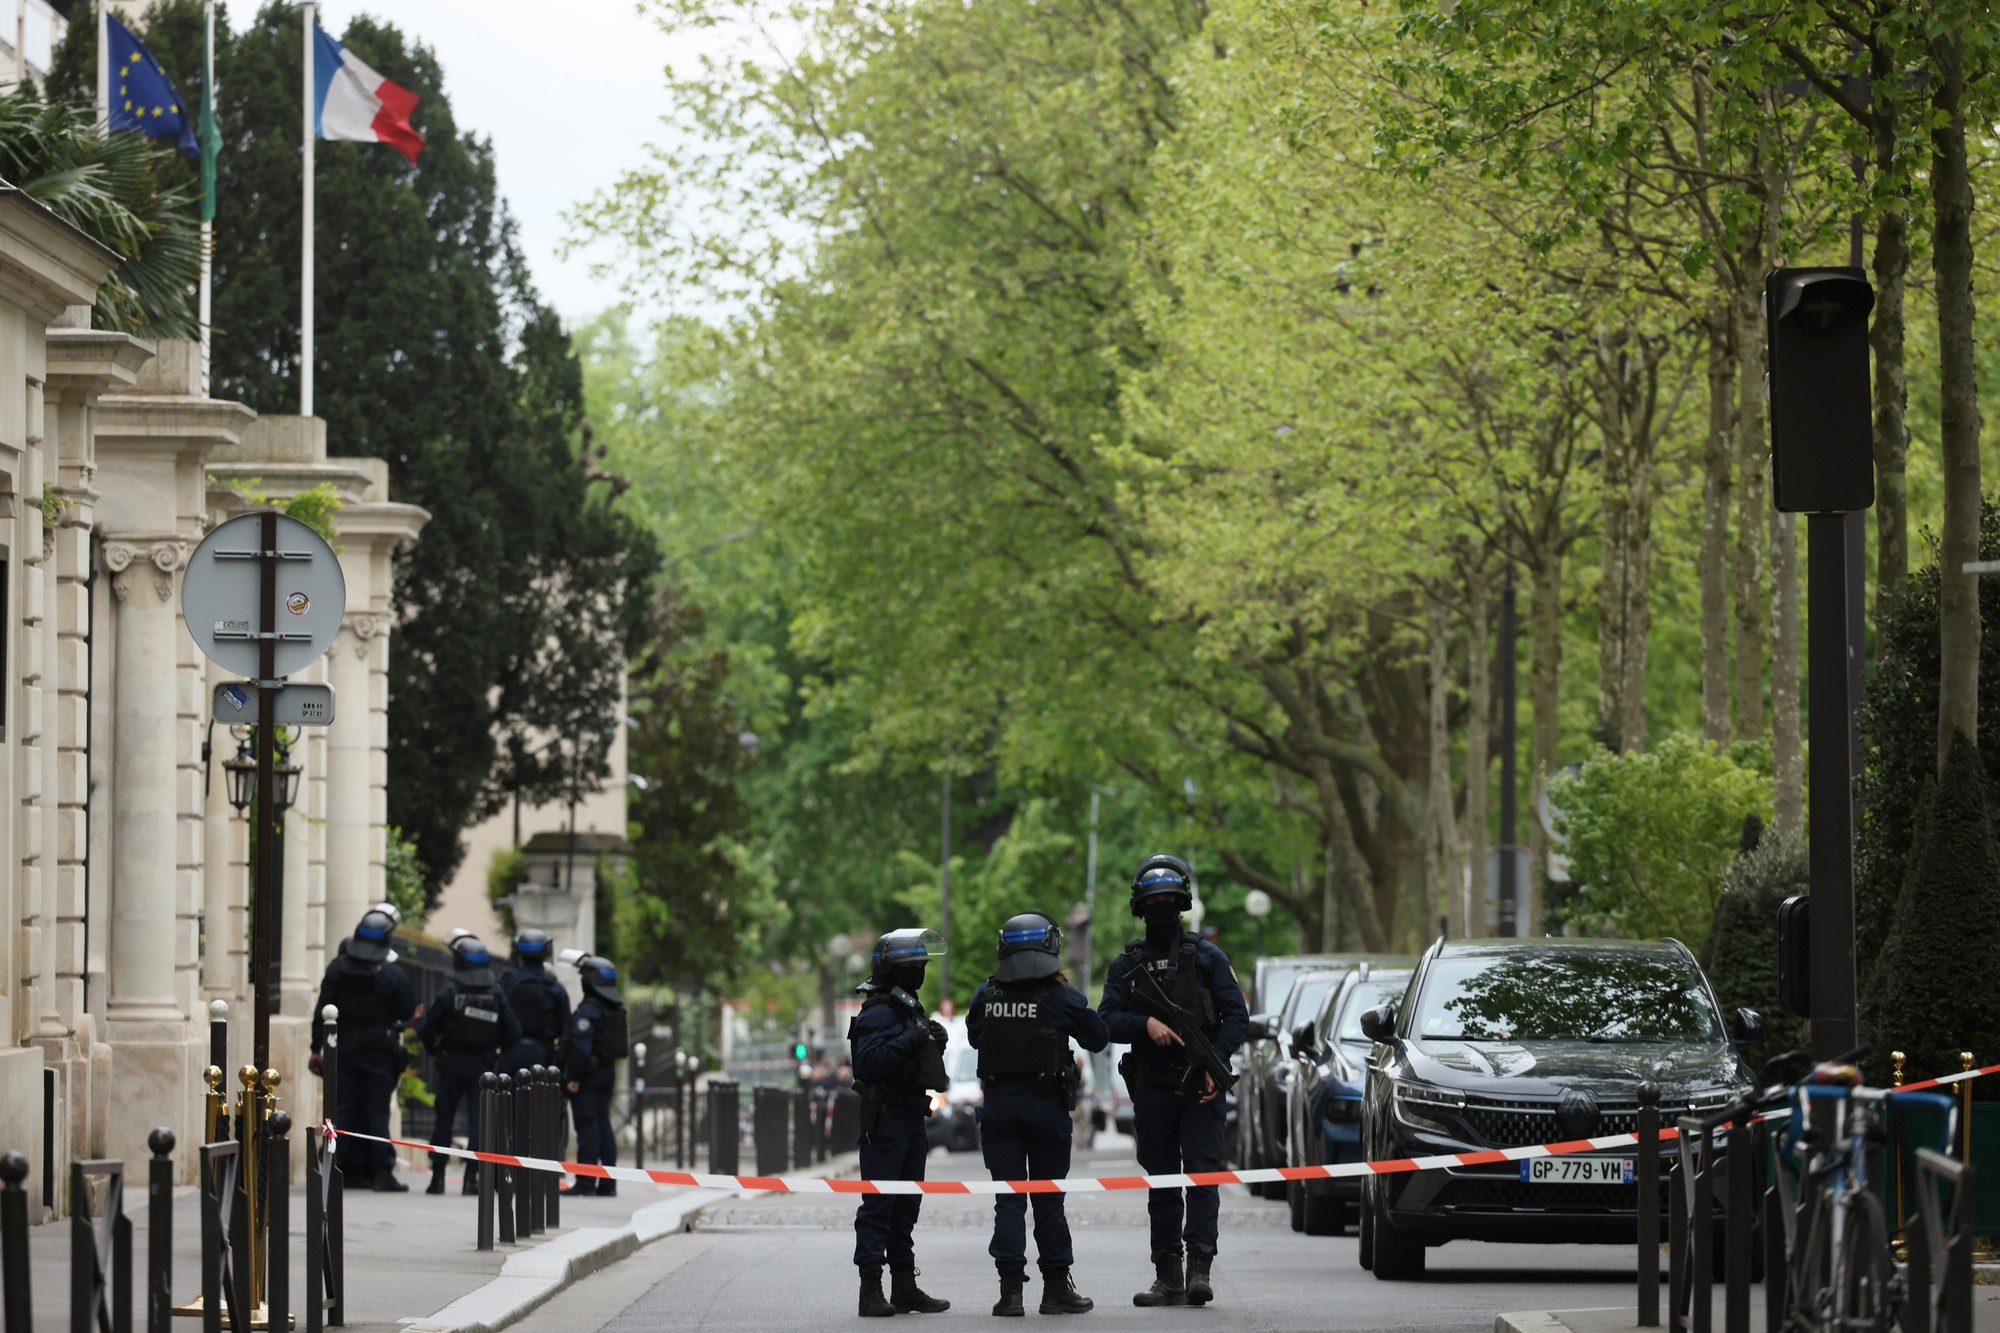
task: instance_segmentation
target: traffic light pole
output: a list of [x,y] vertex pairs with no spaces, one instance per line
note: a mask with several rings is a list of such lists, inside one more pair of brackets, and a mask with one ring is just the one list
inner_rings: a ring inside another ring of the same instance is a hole
[[1857,1045],[1853,847],[1853,775],[1850,746],[1853,717],[1849,669],[1848,514],[1816,513],[1807,515],[1808,683],[1810,705],[1808,775],[1810,802],[1808,841],[1811,893],[1810,919],[1811,1054],[1818,1060],[1828,1060],[1852,1050]]

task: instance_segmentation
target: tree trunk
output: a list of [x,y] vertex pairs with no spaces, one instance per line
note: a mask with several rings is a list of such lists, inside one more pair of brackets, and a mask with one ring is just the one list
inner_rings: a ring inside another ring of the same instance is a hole
[[[1768,540],[1766,469],[1769,447],[1764,428],[1763,396],[1764,366],[1759,286],[1746,281],[1735,295],[1733,348],[1738,386],[1735,415],[1736,500],[1735,585],[1735,664],[1734,735],[1738,741],[1756,740],[1765,736],[1764,691],[1764,634],[1772,612],[1763,570]],[[1762,274],[1762,256],[1754,253],[1745,257],[1744,272]]]
[[1486,873],[1486,859],[1489,840],[1490,729],[1492,712],[1492,635],[1490,591],[1483,576],[1476,573],[1467,586],[1470,612],[1467,663],[1468,713],[1465,818],[1463,822],[1469,878],[1462,930],[1466,939],[1484,936],[1489,888]]
[[1976,575],[1962,572],[1966,563],[1977,559],[1981,505],[1973,298],[1972,195],[1967,162],[1963,36],[1953,29],[1931,41],[1933,118],[1931,183],[1934,209],[1933,258],[1937,307],[1940,386],[1940,446],[1944,500],[1940,548],[1940,673],[1938,759],[1940,772],[1955,732],[1978,738],[1977,694],[1981,629]]
[[1452,776],[1449,710],[1451,671],[1446,603],[1434,597],[1429,606],[1429,698],[1431,855],[1428,870],[1435,909],[1449,919],[1463,883]]
[[1591,351],[1596,360],[1597,417],[1601,446],[1601,488],[1598,668],[1598,738],[1610,749],[1623,753],[1629,743],[1624,731],[1625,652],[1629,644],[1628,623],[1632,610],[1632,592],[1630,536],[1631,442],[1626,409],[1622,362],[1627,352],[1622,342],[1608,346],[1606,336],[1599,334]]
[[1553,550],[1546,550],[1532,571],[1531,650],[1531,782],[1526,819],[1529,831],[1529,882],[1525,901],[1518,917],[1520,935],[1532,937],[1541,934],[1541,906],[1547,874],[1548,839],[1540,815],[1540,804],[1558,761],[1560,722],[1561,604],[1562,556]]
[[[1875,523],[1877,541],[1875,623],[1879,628],[1899,602],[1908,573],[1907,484],[1907,369],[1904,352],[1909,218],[1906,210],[1892,207],[1878,219],[1872,264],[1876,297],[1870,334],[1875,360],[1875,386],[1873,448],[1876,471]],[[1871,90],[1876,173],[1881,180],[1898,181],[1900,115],[1896,89],[1903,76],[1896,43],[1879,37],[1871,43]],[[1876,646],[1878,654],[1882,640],[1878,630]]]
[[1651,523],[1653,499],[1651,485],[1654,463],[1654,427],[1650,410],[1633,456],[1626,538],[1628,551],[1626,561],[1630,590],[1624,622],[1625,643],[1622,652],[1621,716],[1619,722],[1622,750],[1644,750],[1647,733],[1645,692],[1650,626]]
[[1708,420],[1702,455],[1703,486],[1699,564],[1702,640],[1702,725],[1704,740],[1716,746],[1726,745],[1731,740],[1728,547],[1734,405],[1734,357],[1731,347],[1731,326],[1728,310],[1715,310],[1708,321]]

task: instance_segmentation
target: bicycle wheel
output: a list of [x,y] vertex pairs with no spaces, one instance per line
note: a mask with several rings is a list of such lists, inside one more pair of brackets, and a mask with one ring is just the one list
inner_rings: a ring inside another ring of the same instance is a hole
[[1843,1197],[1837,1205],[1846,1213],[1841,1255],[1836,1258],[1834,1293],[1836,1303],[1834,1328],[1844,1333],[1892,1333],[1902,1301],[1902,1287],[1888,1246],[1887,1231],[1880,1202],[1873,1194],[1858,1190]]

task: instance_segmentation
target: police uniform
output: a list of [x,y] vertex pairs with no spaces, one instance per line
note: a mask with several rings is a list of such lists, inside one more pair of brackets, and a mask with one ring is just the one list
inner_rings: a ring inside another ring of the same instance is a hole
[[[430,1143],[449,1146],[460,1102],[466,1106],[468,1146],[479,1147],[480,1117],[479,1079],[495,1069],[495,1055],[521,1041],[521,1026],[491,974],[490,959],[483,945],[468,936],[453,941],[455,979],[440,990],[418,1026],[418,1037],[433,1059],[434,1124]],[[433,1153],[430,1193],[443,1193],[447,1157]],[[476,1193],[473,1165],[466,1161],[462,1192]]]
[[[628,1048],[627,1016],[615,983],[615,968],[601,957],[586,957],[577,964],[584,979],[584,994],[571,1017],[562,1052],[562,1067],[575,1125],[578,1162],[616,1166],[617,1144],[610,1113],[616,1077],[616,1062],[626,1056]],[[616,1181],[578,1176],[571,1190],[572,1194],[616,1196]]]
[[[391,959],[388,941],[394,927],[386,915],[371,909],[325,973],[311,1020],[311,1050],[316,1056],[324,1050],[325,1034],[321,1015],[328,1004],[338,1007],[339,1054],[335,1112],[337,1128],[384,1138],[389,1134],[389,1106],[407,1059],[401,1047],[401,1032],[417,1008],[408,974]],[[337,1147],[339,1164],[351,1187],[371,1183],[382,1191],[397,1192],[408,1188],[396,1179],[394,1151],[388,1144],[341,1138]]]
[[[1054,1179],[1068,1175],[1074,1129],[1069,1110],[1079,1092],[1079,1076],[1069,1043],[1072,1036],[1088,1051],[1102,1051],[1110,1039],[1106,1023],[1089,1006],[1088,998],[1058,980],[1056,946],[1046,956],[1047,971],[1018,980],[989,979],[975,994],[967,1016],[968,1040],[979,1052],[978,1069],[985,1097],[978,1113],[984,1161],[995,1180]],[[1074,1257],[1062,1193],[1033,1194],[1037,1261],[1049,1288],[1042,1313],[1084,1312],[1092,1307],[1067,1284]],[[988,1249],[1001,1276],[1002,1298],[995,1314],[1021,1314],[1020,1292],[1026,1266],[1026,1196],[1005,1193],[995,1198],[993,1237]],[[1010,935],[1039,935],[1036,924],[1046,922],[1046,937],[1059,947],[1062,933],[1048,917],[1015,918],[1001,931],[1004,968]]]
[[[1147,936],[1131,941],[1109,967],[1099,1010],[1114,1041],[1129,1043],[1132,1051],[1121,1063],[1132,1099],[1138,1162],[1147,1174],[1216,1171],[1224,1168],[1225,1109],[1221,1096],[1202,1101],[1202,1077],[1197,1073],[1188,1092],[1188,1061],[1180,1044],[1157,1045],[1148,1034],[1147,1018],[1159,1018],[1133,990],[1134,971],[1147,968],[1178,1007],[1199,1016],[1215,1054],[1226,1062],[1247,1034],[1248,1008],[1225,953],[1198,935],[1179,930],[1177,913],[1165,932],[1149,920]],[[1141,1304],[1177,1304],[1176,1291],[1196,1305],[1208,1300],[1208,1273],[1218,1247],[1219,1189],[1208,1186],[1148,1191],[1151,1250],[1161,1280],[1134,1300]],[[1134,911],[1178,875],[1187,883],[1186,899],[1191,902],[1193,875],[1177,857],[1154,857],[1144,864],[1134,886]],[[1179,1289],[1178,1278],[1183,1240],[1190,1260],[1187,1286]]]
[[[926,1128],[929,1091],[947,1088],[941,1029],[929,1021],[914,992],[921,984],[924,961],[936,951],[927,942],[935,932],[908,930],[883,935],[872,956],[871,978],[858,989],[866,998],[849,1028],[856,1088],[862,1098],[859,1164],[862,1179],[922,1180],[929,1146]],[[928,1296],[917,1287],[913,1231],[920,1212],[921,1195],[864,1195],[856,1213],[854,1261],[863,1278],[859,1311],[865,1318],[911,1311],[939,1312],[950,1304]],[[892,1276],[891,1296],[882,1296],[881,1272],[886,1265]]]
[[498,1070],[509,1074],[538,1065],[554,1067],[558,1043],[570,1027],[571,1003],[565,987],[538,959],[518,958],[515,965],[501,979],[500,986],[521,1029],[521,1035],[502,1055]]

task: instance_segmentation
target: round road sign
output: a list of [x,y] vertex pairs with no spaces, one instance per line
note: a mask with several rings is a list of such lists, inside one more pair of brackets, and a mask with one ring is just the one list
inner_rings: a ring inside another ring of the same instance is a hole
[[[182,611],[188,630],[205,655],[228,671],[254,681],[259,677],[263,569],[261,532],[264,515],[261,511],[237,516],[209,531],[191,557],[183,580]],[[278,560],[274,563],[276,639],[274,675],[281,678],[306,667],[325,652],[338,634],[345,612],[345,582],[337,556],[325,539],[304,523],[279,513],[276,518]]]

